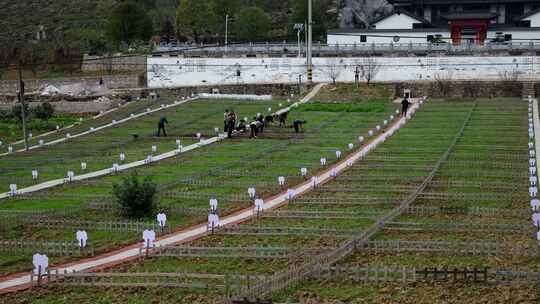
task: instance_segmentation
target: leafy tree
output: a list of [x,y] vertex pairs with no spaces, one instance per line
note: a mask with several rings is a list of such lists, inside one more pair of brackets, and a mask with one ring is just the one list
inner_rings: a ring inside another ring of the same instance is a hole
[[113,185],[113,194],[117,202],[123,209],[126,213],[126,215],[132,218],[142,218],[152,216],[157,208],[157,187],[148,176],[141,182],[136,171],[129,176],[123,178],[122,183]]
[[45,102],[35,107],[32,111],[37,118],[48,121],[53,115],[54,113],[54,108],[49,102]]
[[176,20],[176,24],[179,36],[181,36],[197,42],[202,41],[207,37],[208,37],[214,32],[216,23],[216,17],[211,2],[199,0],[182,0],[177,10]]
[[241,10],[236,17],[234,25],[234,31],[236,35],[238,40],[243,41],[254,41],[261,40],[267,38],[269,33],[271,20],[270,16],[261,9],[257,7],[248,7]]
[[108,52],[110,49],[110,45],[109,45],[104,33],[95,29],[89,28],[70,28],[65,33],[66,39],[70,44],[73,47],[77,48],[86,53],[93,55],[101,55]]
[[153,28],[152,21],[145,11],[136,4],[128,1],[129,2],[122,2],[115,7],[108,18],[106,28],[106,34],[108,38],[116,44],[125,43],[130,44],[136,41],[148,41],[151,37],[153,33]]
[[174,39],[174,27],[173,23],[170,18],[166,18],[165,23],[164,21],[163,27],[161,32],[161,36],[164,42],[169,43]]
[[[329,5],[328,1],[319,0],[319,1],[312,1],[313,7],[312,14],[313,22],[313,36],[314,40],[319,40],[324,41],[326,38],[327,29],[327,25],[325,13],[328,9]],[[296,37],[296,33],[293,29],[293,24],[298,23],[307,24],[308,16],[308,0],[294,0],[293,7],[292,6],[293,11],[290,20],[289,31],[290,29],[290,34]]]

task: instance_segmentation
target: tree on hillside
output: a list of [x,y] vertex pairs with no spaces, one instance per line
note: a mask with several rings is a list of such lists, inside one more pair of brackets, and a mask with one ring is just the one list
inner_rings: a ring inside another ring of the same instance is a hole
[[257,7],[248,7],[241,10],[235,17],[234,30],[237,40],[245,42],[250,42],[260,40],[267,38],[269,33],[271,20],[270,16],[261,9]]
[[164,21],[163,27],[160,34],[161,34],[162,40],[163,41],[166,43],[170,43],[174,38],[175,34],[174,27],[172,20],[170,18],[166,18],[165,23]]
[[176,20],[176,24],[179,38],[183,37],[196,42],[202,41],[213,33],[215,29],[216,20],[210,1],[194,0],[182,0],[177,10]]
[[[321,1],[313,1],[313,36],[314,40],[319,40],[323,41],[326,39],[327,27],[327,22],[325,14],[329,7],[329,1],[319,0]],[[308,5],[306,0],[294,0],[292,10],[292,14],[290,18],[290,22],[289,29],[290,33],[295,35],[296,38],[296,33],[293,29],[293,24],[298,23],[307,23],[308,15]]]
[[137,41],[149,41],[153,33],[153,28],[152,21],[144,10],[136,4],[131,2],[122,2],[115,7],[107,20],[106,31],[107,37],[113,42],[118,45],[122,43],[130,44]]

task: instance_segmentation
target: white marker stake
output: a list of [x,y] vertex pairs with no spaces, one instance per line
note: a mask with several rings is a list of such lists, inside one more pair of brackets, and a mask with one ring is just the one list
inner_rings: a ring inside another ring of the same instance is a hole
[[330,171],[330,176],[335,178],[336,176],[337,178],[337,172],[336,168],[332,168],[331,173]]
[[346,164],[348,168],[349,167],[352,167],[353,163],[352,160],[347,160]]
[[263,211],[263,207],[264,201],[261,199],[259,198],[254,201],[255,209],[254,208],[255,213],[259,214],[259,213]]
[[374,135],[374,132],[371,130],[368,131],[368,136],[371,137]]
[[153,156],[152,155],[148,155],[146,159],[146,163],[148,164],[152,162],[153,160]]
[[529,192],[531,197],[533,197],[533,198],[537,196],[538,190],[539,189],[535,186],[531,186],[530,188],[529,186]]
[[268,113],[271,113],[272,112],[272,108],[270,106],[268,109]]
[[144,242],[143,247],[147,250],[146,252],[148,256],[148,250],[152,247],[154,246],[155,236],[155,232],[152,230],[144,230],[143,233],[143,238]]
[[349,143],[348,146],[349,150],[352,150],[354,148],[354,144],[353,143]]
[[202,137],[201,133],[197,133],[196,135],[198,139],[201,139],[201,135]]
[[75,175],[73,171],[68,171],[67,174],[67,178],[70,183],[73,179]]
[[211,198],[209,201],[210,209],[213,211],[217,211],[218,205],[218,200],[215,198]]
[[32,138],[32,133],[29,133],[28,136],[30,138]]
[[394,115],[390,115],[390,120],[393,120],[395,118]]
[[116,120],[112,120],[112,123],[113,125],[117,123],[117,121]]
[[58,124],[56,127],[57,132],[60,128],[60,126]]
[[154,153],[157,152],[157,146],[156,145],[152,145],[151,149],[153,153],[154,151]]
[[384,120],[383,123],[384,126],[387,126],[388,124],[388,120]]
[[339,159],[341,158],[341,152],[342,151],[338,150],[336,152],[336,158]]
[[326,158],[321,158],[320,161],[321,166],[325,166],[326,164],[326,160],[327,162]]
[[93,128],[92,126],[90,129],[91,132],[94,132],[95,130],[94,126]]
[[160,213],[158,214],[157,215],[157,220],[160,227],[162,231],[162,233],[166,225],[167,217],[165,213]]
[[87,163],[85,162],[81,162],[81,170],[83,171],[87,169]]
[[250,187],[249,189],[248,187],[248,194],[251,199],[255,198],[256,193],[256,189],[254,187]]
[[86,231],[82,230],[78,230],[76,233],[76,238],[81,249],[85,248],[87,245],[88,236]]
[[536,175],[532,175],[531,177],[530,175],[530,182],[531,186],[535,186],[537,183],[538,179]]
[[288,200],[292,200],[294,198],[295,194],[295,190],[293,189],[288,189],[287,192],[287,196]]
[[530,167],[530,174],[532,175],[536,174],[537,168],[535,166],[531,166],[533,167]]
[[34,266],[33,273],[38,276],[38,287],[41,283],[41,277],[46,274],[47,274],[48,270],[48,258],[46,255],[42,255],[38,253],[35,253],[32,258],[32,262]]
[[71,134],[69,133],[67,133],[66,136],[67,139],[71,138]]
[[377,131],[380,131],[381,130],[381,126],[379,125],[377,125],[376,128]]
[[532,199],[530,203],[532,210],[533,211],[539,211],[540,209],[540,200],[535,198],[536,199]]
[[13,196],[17,194],[17,184],[10,184],[10,194]]
[[41,138],[38,142],[39,146],[43,146],[44,144],[44,140],[42,139]]
[[126,157],[125,154],[126,153],[120,153],[119,158],[121,162],[124,162]]
[[529,162],[530,164],[530,166],[535,166],[536,162],[536,159],[534,158],[530,158]]
[[302,177],[306,177],[308,172],[307,169],[308,168],[301,168],[300,172]]
[[532,217],[533,225],[536,227],[540,227],[540,213],[533,213]]
[[283,176],[279,176],[278,178],[278,182],[280,186],[284,186],[285,182],[285,177]]
[[316,188],[319,183],[319,180],[317,176],[313,176],[311,180],[311,186],[314,188]]
[[119,170],[119,164],[115,163],[112,165],[112,171],[113,173],[117,173]]
[[363,136],[359,136],[358,139],[358,141],[360,144],[364,142],[364,140],[365,140]]
[[12,146],[8,146],[8,153],[13,153],[13,147]]
[[38,170],[34,170],[36,169],[32,170],[32,178],[33,180],[37,180],[38,178]]
[[395,112],[397,114],[401,113],[400,112],[398,108]]

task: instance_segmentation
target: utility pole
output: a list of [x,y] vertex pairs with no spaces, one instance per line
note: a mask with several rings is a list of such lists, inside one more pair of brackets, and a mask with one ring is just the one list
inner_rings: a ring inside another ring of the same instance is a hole
[[307,65],[307,72],[308,84],[312,84],[313,82],[313,74],[312,53],[312,29],[313,25],[312,14],[312,0],[308,0],[308,34]]
[[228,28],[229,16],[230,15],[226,14],[225,31],[225,47],[226,51],[228,47]]
[[18,65],[18,76],[19,80],[18,83],[19,94],[18,94],[20,105],[21,103],[21,113],[22,123],[24,142],[25,150],[27,151],[29,150],[26,123],[26,114],[24,97],[25,91],[25,85],[22,79],[22,60],[19,60]]

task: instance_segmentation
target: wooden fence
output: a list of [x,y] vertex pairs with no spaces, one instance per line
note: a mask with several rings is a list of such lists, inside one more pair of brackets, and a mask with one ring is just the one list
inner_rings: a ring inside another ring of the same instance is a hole
[[94,247],[89,242],[85,248],[80,248],[79,244],[75,241],[56,241],[58,242],[49,241],[14,240],[0,240],[0,254],[5,256],[18,255],[31,255],[37,253],[45,254],[49,256],[94,256]]
[[93,231],[127,232],[141,232],[147,229],[154,230],[158,234],[166,234],[170,233],[171,229],[168,225],[162,229],[157,223],[152,223],[132,221],[96,221],[72,219],[59,219],[37,218],[30,221],[25,221],[27,226],[32,227],[46,229],[83,229]]

